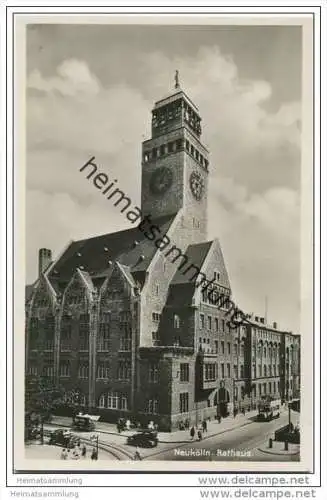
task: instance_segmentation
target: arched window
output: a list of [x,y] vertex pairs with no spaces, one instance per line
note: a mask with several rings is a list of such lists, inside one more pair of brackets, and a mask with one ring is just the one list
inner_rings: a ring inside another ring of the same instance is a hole
[[106,398],[105,394],[101,394],[101,396],[100,396],[98,404],[99,408],[105,408],[106,406]]

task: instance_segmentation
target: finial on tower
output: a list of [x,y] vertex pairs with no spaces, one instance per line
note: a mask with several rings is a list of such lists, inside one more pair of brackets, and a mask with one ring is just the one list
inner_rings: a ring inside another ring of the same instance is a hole
[[179,72],[177,69],[175,72],[175,86],[176,90],[178,88],[180,88],[179,79]]

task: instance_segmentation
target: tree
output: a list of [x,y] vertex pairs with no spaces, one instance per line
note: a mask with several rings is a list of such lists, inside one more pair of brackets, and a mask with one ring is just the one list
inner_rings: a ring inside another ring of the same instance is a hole
[[58,386],[53,379],[46,377],[26,377],[25,398],[25,413],[33,413],[40,416],[43,421],[50,417],[57,407],[63,404],[64,400],[64,389]]
[[65,406],[71,410],[72,416],[74,418],[82,408],[82,401],[83,395],[81,391],[79,389],[75,388],[65,393],[64,402],[65,400]]
[[55,380],[45,377],[39,377],[27,376],[25,383],[25,439],[30,439],[39,435],[39,433],[43,442],[43,423],[50,419],[57,407],[64,403],[64,390],[55,384]]

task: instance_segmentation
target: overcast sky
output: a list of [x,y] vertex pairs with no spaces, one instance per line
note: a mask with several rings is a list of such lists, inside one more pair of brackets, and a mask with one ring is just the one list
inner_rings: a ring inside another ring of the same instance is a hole
[[209,238],[219,237],[221,243],[231,282],[234,299],[245,311],[264,316],[264,296],[268,295],[268,320],[277,322],[281,328],[299,330],[300,278],[299,274],[300,254],[299,239],[300,171],[301,28],[270,26],[178,26],[32,25],[27,32],[27,265],[27,283],[34,281],[37,273],[37,252],[39,247],[51,248],[55,257],[71,240],[114,231],[130,226],[126,219],[78,172],[78,168],[94,154],[101,169],[119,180],[119,187],[140,205],[141,159],[141,142],[150,136],[151,111],[154,102],[172,90],[174,71],[178,67],[182,87],[199,108],[202,117],[203,139],[210,151],[209,219]]

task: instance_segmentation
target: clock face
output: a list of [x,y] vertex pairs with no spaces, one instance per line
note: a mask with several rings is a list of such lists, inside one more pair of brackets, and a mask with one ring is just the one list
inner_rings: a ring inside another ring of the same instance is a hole
[[193,171],[190,177],[190,185],[191,191],[193,195],[196,200],[200,201],[202,197],[204,192],[205,186],[204,180],[202,176],[199,172]]
[[155,194],[162,194],[168,190],[172,184],[173,178],[172,170],[167,167],[163,166],[155,170],[152,175],[150,181],[150,187],[151,191]]

